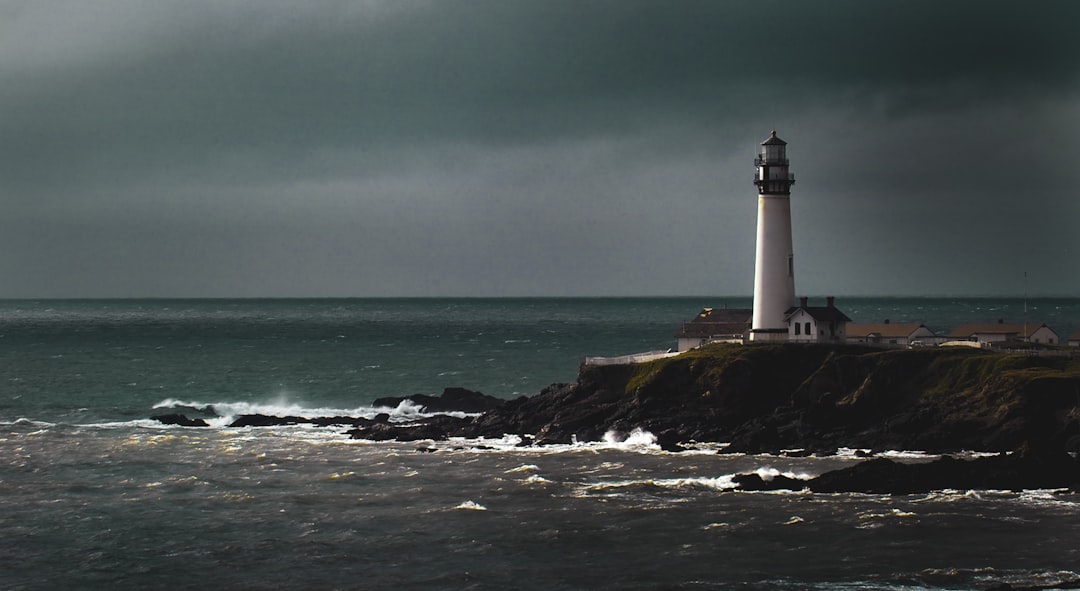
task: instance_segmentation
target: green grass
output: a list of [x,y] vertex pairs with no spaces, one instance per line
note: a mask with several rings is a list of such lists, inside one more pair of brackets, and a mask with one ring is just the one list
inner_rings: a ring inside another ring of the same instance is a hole
[[1051,377],[1080,378],[1080,358],[1038,357],[1021,354],[1005,354],[982,350],[954,348],[933,348],[909,350],[883,350],[859,346],[833,345],[766,344],[760,345],[715,344],[688,351],[677,356],[634,365],[631,369],[624,388],[626,395],[632,395],[655,381],[662,374],[670,372],[685,372],[698,384],[715,382],[731,363],[745,362],[770,371],[787,371],[799,374],[814,370],[831,354],[852,355],[873,360],[875,374],[894,383],[908,383],[929,397],[954,395],[962,391],[978,390],[990,383],[1020,383],[1035,379]]

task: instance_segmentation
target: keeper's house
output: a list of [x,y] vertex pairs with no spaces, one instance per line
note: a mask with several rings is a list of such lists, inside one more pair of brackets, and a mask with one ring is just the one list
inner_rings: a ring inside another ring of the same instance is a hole
[[936,345],[939,339],[934,332],[921,323],[893,323],[887,319],[880,323],[848,323],[846,329],[848,343],[858,343],[893,348],[904,348],[925,345]]
[[788,327],[787,341],[801,343],[838,342],[842,343],[846,341],[847,326],[851,319],[835,307],[835,298],[829,295],[826,299],[826,306],[808,306],[808,297],[801,297],[799,305],[788,309],[784,317]]
[[1040,322],[1018,323],[1005,323],[1000,318],[997,323],[968,324],[960,325],[952,329],[947,336],[948,340],[971,341],[986,344],[992,344],[1012,342],[1022,342],[1048,344],[1060,344],[1060,336],[1045,324]]
[[1078,328],[1069,336],[1068,341],[1068,346],[1080,347],[1080,328]]

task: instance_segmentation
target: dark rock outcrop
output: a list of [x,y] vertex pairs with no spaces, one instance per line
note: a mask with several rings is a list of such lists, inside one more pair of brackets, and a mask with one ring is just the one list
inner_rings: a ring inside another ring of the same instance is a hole
[[199,407],[187,405],[175,405],[170,408],[176,412],[188,415],[201,416],[205,418],[219,418],[220,416],[213,405],[206,405]]
[[486,412],[501,407],[505,400],[462,388],[446,388],[439,397],[422,394],[416,394],[399,397],[387,397],[376,399],[372,405],[376,407],[396,408],[402,401],[408,400],[432,413],[456,412],[477,413]]
[[963,348],[884,351],[857,354],[836,350],[790,394],[790,403],[737,428],[730,436],[731,451],[773,451],[780,448],[828,449],[842,446],[877,449],[917,449],[942,452],[963,450],[1006,451],[1025,444],[1036,449],[1062,450],[1080,429],[1080,362],[1072,359],[1009,355]]
[[[1080,451],[1080,358],[1018,355],[963,348],[883,350],[859,345],[717,345],[652,362],[599,367],[583,366],[575,383],[551,385],[535,396],[504,400],[458,388],[449,388],[439,397],[420,395],[378,399],[375,406],[397,407],[406,398],[432,412],[464,411],[483,415],[463,418],[438,415],[407,424],[391,423],[385,413],[372,420],[347,417],[317,419],[252,415],[237,418],[232,426],[310,423],[352,426],[351,437],[381,440],[442,440],[452,436],[498,438],[510,433],[530,437],[532,445],[597,440],[610,430],[627,433],[639,428],[654,433],[663,449],[676,450],[691,442],[731,442],[725,452],[770,453],[834,453],[837,448],[902,449],[949,453],[967,450],[1017,453],[965,462],[949,458],[922,464],[902,464],[879,459],[821,476],[811,484],[781,479],[767,482],[752,474],[738,477],[743,489],[796,486],[822,491],[911,492],[941,488],[1054,488],[1076,482],[1075,454]],[[199,423],[182,415],[162,415],[164,421]]]
[[311,422],[306,417],[293,416],[287,416],[281,417],[269,415],[257,414],[250,414],[237,416],[228,426],[233,428],[248,427],[285,426]]
[[986,591],[1041,591],[1057,589],[1075,590],[1080,588],[1080,579],[1075,579],[1047,585],[1023,586],[1015,586],[1008,583],[1002,583],[986,588]]
[[452,435],[497,437],[506,434],[534,434],[538,444],[600,439],[609,429],[627,433],[637,427],[655,433],[665,449],[675,450],[690,442],[730,442],[729,452],[772,453],[794,449],[830,454],[840,447],[874,449],[913,449],[944,453],[966,450],[1007,451],[1024,444],[1036,449],[1060,450],[1080,447],[1080,360],[1009,355],[964,348],[908,350],[884,350],[858,346],[788,345],[712,346],[667,359],[641,364],[582,368],[576,383],[551,385],[536,396],[507,401],[501,407],[488,412]]
[[254,426],[255,427],[284,426],[302,424],[311,424],[321,426],[351,426],[358,427],[376,423],[376,420],[368,419],[361,417],[337,416],[331,417],[316,417],[312,418],[297,416],[286,416],[282,417],[259,414],[237,416],[229,426],[234,428]]
[[175,425],[189,427],[209,427],[208,423],[204,420],[200,418],[192,419],[183,414],[164,414],[149,417],[153,420],[156,420],[166,425]]
[[808,490],[820,493],[914,494],[947,489],[967,490],[972,489],[1016,490],[1037,489],[1080,488],[1080,462],[1067,453],[1036,452],[1026,447],[1015,453],[963,460],[947,456],[930,462],[916,463],[902,463],[883,458],[867,460],[846,468],[828,472],[808,480],[799,480],[778,476],[767,482],[755,474],[740,474],[733,478],[743,490]]
[[[228,426],[233,428],[253,426],[259,427],[295,425],[300,424],[312,424],[320,426],[352,426],[356,427],[376,423],[379,417],[374,420],[361,417],[350,417],[346,416],[309,418],[296,416],[286,416],[282,417],[259,414],[237,416]],[[152,415],[151,419],[156,420],[164,424],[170,424],[193,427],[205,427],[209,424],[201,418],[190,418],[183,414]]]
[[379,441],[395,440],[400,441],[436,440],[446,440],[452,433],[461,431],[471,420],[467,418],[459,418],[446,415],[437,415],[414,423],[399,424],[373,421],[368,424],[345,432],[352,438]]

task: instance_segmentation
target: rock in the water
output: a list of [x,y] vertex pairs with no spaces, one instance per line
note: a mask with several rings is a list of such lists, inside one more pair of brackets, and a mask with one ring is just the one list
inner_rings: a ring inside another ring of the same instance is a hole
[[387,423],[375,423],[369,426],[347,431],[351,438],[378,441],[386,441],[393,440],[407,442],[426,440],[446,440],[447,436],[444,430],[438,427],[426,424],[406,425],[398,425]]
[[183,414],[164,414],[150,417],[155,420],[167,425],[176,425],[188,427],[209,427],[208,423],[204,420],[200,418],[192,419]]
[[188,405],[175,405],[171,408],[178,412],[186,414],[200,415],[206,418],[219,418],[220,416],[213,405],[206,405],[201,407],[197,407]]
[[1015,586],[1008,583],[1000,583],[987,588],[985,591],[1043,591],[1057,589],[1064,589],[1073,590],[1080,589],[1080,579],[1075,579],[1047,585],[1023,586]]
[[855,492],[877,494],[913,494],[948,489],[968,490],[973,489],[1021,490],[1030,489],[1077,488],[1080,484],[1080,462],[1066,453],[1036,452],[1024,450],[1016,453],[962,460],[946,456],[931,462],[917,463],[902,463],[883,458],[864,461],[849,467],[828,472],[807,481],[789,479],[779,476],[770,481],[764,481],[756,474],[741,474],[733,477],[743,490],[800,490],[804,488],[821,493]]
[[305,417],[291,416],[280,417],[257,414],[241,415],[234,420],[229,426],[234,428],[254,426],[258,427],[275,426],[282,426],[293,425],[313,422]]
[[807,481],[803,480],[795,479],[780,475],[774,477],[770,480],[766,480],[756,473],[738,474],[733,477],[733,481],[739,485],[739,489],[745,491],[764,491],[787,490],[799,491],[807,487]]
[[375,422],[374,420],[361,417],[337,416],[331,417],[316,417],[308,420],[311,423],[320,426],[352,426],[357,427],[371,424]]
[[386,397],[377,399],[371,404],[375,407],[395,408],[407,399],[431,413],[450,412],[483,413],[501,407],[505,401],[482,393],[460,388],[446,388],[441,395],[437,397],[423,394],[416,394],[399,397]]
[[454,435],[460,435],[473,420],[469,418],[459,418],[447,415],[436,415],[423,420],[412,423],[394,423],[373,421],[368,424],[346,432],[351,438],[381,441],[389,440],[406,441],[435,440],[445,440]]

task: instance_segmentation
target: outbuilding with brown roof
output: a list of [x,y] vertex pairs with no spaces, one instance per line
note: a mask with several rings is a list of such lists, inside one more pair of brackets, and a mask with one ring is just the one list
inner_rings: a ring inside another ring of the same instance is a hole
[[715,341],[734,342],[744,342],[750,329],[753,312],[751,309],[737,308],[724,308],[720,309],[704,308],[694,319],[683,324],[675,336],[678,340],[677,350],[681,352]]
[[937,340],[934,332],[921,323],[912,322],[894,323],[887,320],[881,323],[849,323],[846,328],[847,334],[847,343],[860,343],[892,347],[908,347],[915,343],[932,344]]
[[1044,323],[1039,322],[1017,323],[1007,323],[1000,320],[996,323],[981,323],[963,324],[953,328],[946,336],[952,340],[965,340],[983,343],[996,343],[1012,341],[1048,344],[1059,344],[1060,336]]

